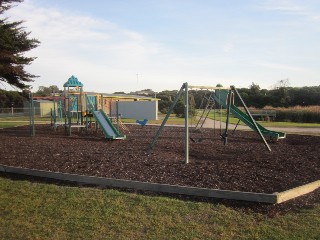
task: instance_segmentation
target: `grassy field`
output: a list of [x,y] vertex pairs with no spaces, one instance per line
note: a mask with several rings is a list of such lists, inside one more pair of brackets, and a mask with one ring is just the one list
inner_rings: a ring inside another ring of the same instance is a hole
[[0,128],[6,128],[20,126],[27,125],[30,123],[24,122],[0,122]]
[[[320,127],[320,123],[308,123],[286,122],[277,122],[257,121],[262,125],[266,127]],[[29,124],[29,117],[25,116],[17,117],[0,117],[0,128],[16,126],[27,125]],[[184,118],[179,118],[174,115],[176,114],[171,114],[171,115],[167,122],[168,125],[184,125]],[[226,122],[226,111],[222,109],[221,119],[220,117],[220,113],[217,112],[214,116],[214,112],[210,112],[208,118],[215,119],[219,121]],[[35,117],[35,123],[50,123],[50,117]],[[159,120],[151,120],[147,122],[150,124],[161,124],[166,114],[159,114]],[[238,118],[234,117],[231,115],[228,121],[232,124],[237,124]],[[121,119],[125,123],[135,123],[137,119]],[[195,115],[193,118],[189,118],[189,124],[196,124]],[[198,117],[202,113],[198,109]],[[244,123],[240,121],[239,125],[244,125]],[[71,121],[76,122],[76,118]]]
[[172,198],[140,195],[138,194],[121,192],[116,190],[104,190],[61,186],[0,178],[0,239],[319,239],[320,233],[320,204],[313,209],[303,210],[299,212],[289,213],[271,218],[259,213],[248,213],[220,204],[185,201]]

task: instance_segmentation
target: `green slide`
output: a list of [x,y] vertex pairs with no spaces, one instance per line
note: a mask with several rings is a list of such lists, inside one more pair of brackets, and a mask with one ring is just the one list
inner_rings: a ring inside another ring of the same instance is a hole
[[121,135],[119,131],[117,130],[103,110],[99,110],[97,111],[93,111],[93,115],[94,117],[101,127],[103,131],[106,138],[111,139],[125,139],[126,137],[125,135]]
[[[251,119],[247,114],[243,112],[233,104],[231,104],[230,111],[236,117],[243,122],[253,130],[256,131],[255,125],[254,124]],[[217,102],[225,108],[227,108],[227,101],[228,91],[226,90],[216,90],[214,97]],[[277,139],[286,137],[286,134],[281,132],[271,131],[265,128],[261,125],[256,122],[256,124],[260,130],[263,135],[276,138]]]

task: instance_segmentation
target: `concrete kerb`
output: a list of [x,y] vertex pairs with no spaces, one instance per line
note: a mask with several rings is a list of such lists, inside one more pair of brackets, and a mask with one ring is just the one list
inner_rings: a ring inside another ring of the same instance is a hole
[[233,191],[214,189],[200,188],[174,185],[151,183],[127,180],[88,176],[64,173],[39,170],[15,167],[0,165],[0,172],[4,172],[25,175],[46,178],[65,181],[75,182],[83,184],[90,184],[109,187],[122,188],[129,188],[137,190],[150,191],[156,192],[177,194],[202,197],[216,198],[245,201],[267,203],[274,204],[283,202],[288,200],[311,192],[320,187],[320,180],[286,191],[279,193],[272,193],[272,194],[248,192]]

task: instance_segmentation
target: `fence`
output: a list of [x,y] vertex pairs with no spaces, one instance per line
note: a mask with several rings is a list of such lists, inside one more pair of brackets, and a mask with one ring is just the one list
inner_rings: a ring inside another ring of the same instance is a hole
[[50,113],[45,115],[40,108],[30,108],[29,106],[22,108],[0,108],[0,129],[5,132],[9,134],[25,135],[34,136],[36,129],[36,124],[50,124],[51,120]]

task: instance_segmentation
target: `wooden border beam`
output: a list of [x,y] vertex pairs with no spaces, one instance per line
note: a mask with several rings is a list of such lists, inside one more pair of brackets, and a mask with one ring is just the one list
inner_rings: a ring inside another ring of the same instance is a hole
[[272,193],[272,194],[248,192],[234,191],[193,187],[153,183],[144,182],[100,177],[80,175],[56,172],[47,171],[24,168],[0,165],[0,172],[11,173],[58,180],[74,182],[85,184],[90,184],[109,187],[122,188],[130,188],[138,190],[186,195],[193,196],[215,198],[245,201],[267,203],[274,204],[283,202],[288,200],[311,192],[320,187],[320,180],[289,190],[279,193]]
[[297,197],[311,192],[317,189],[318,188],[320,188],[320,180],[319,180],[312,182],[292,189],[291,189],[278,193],[277,194],[277,203],[281,203],[292,199]]

